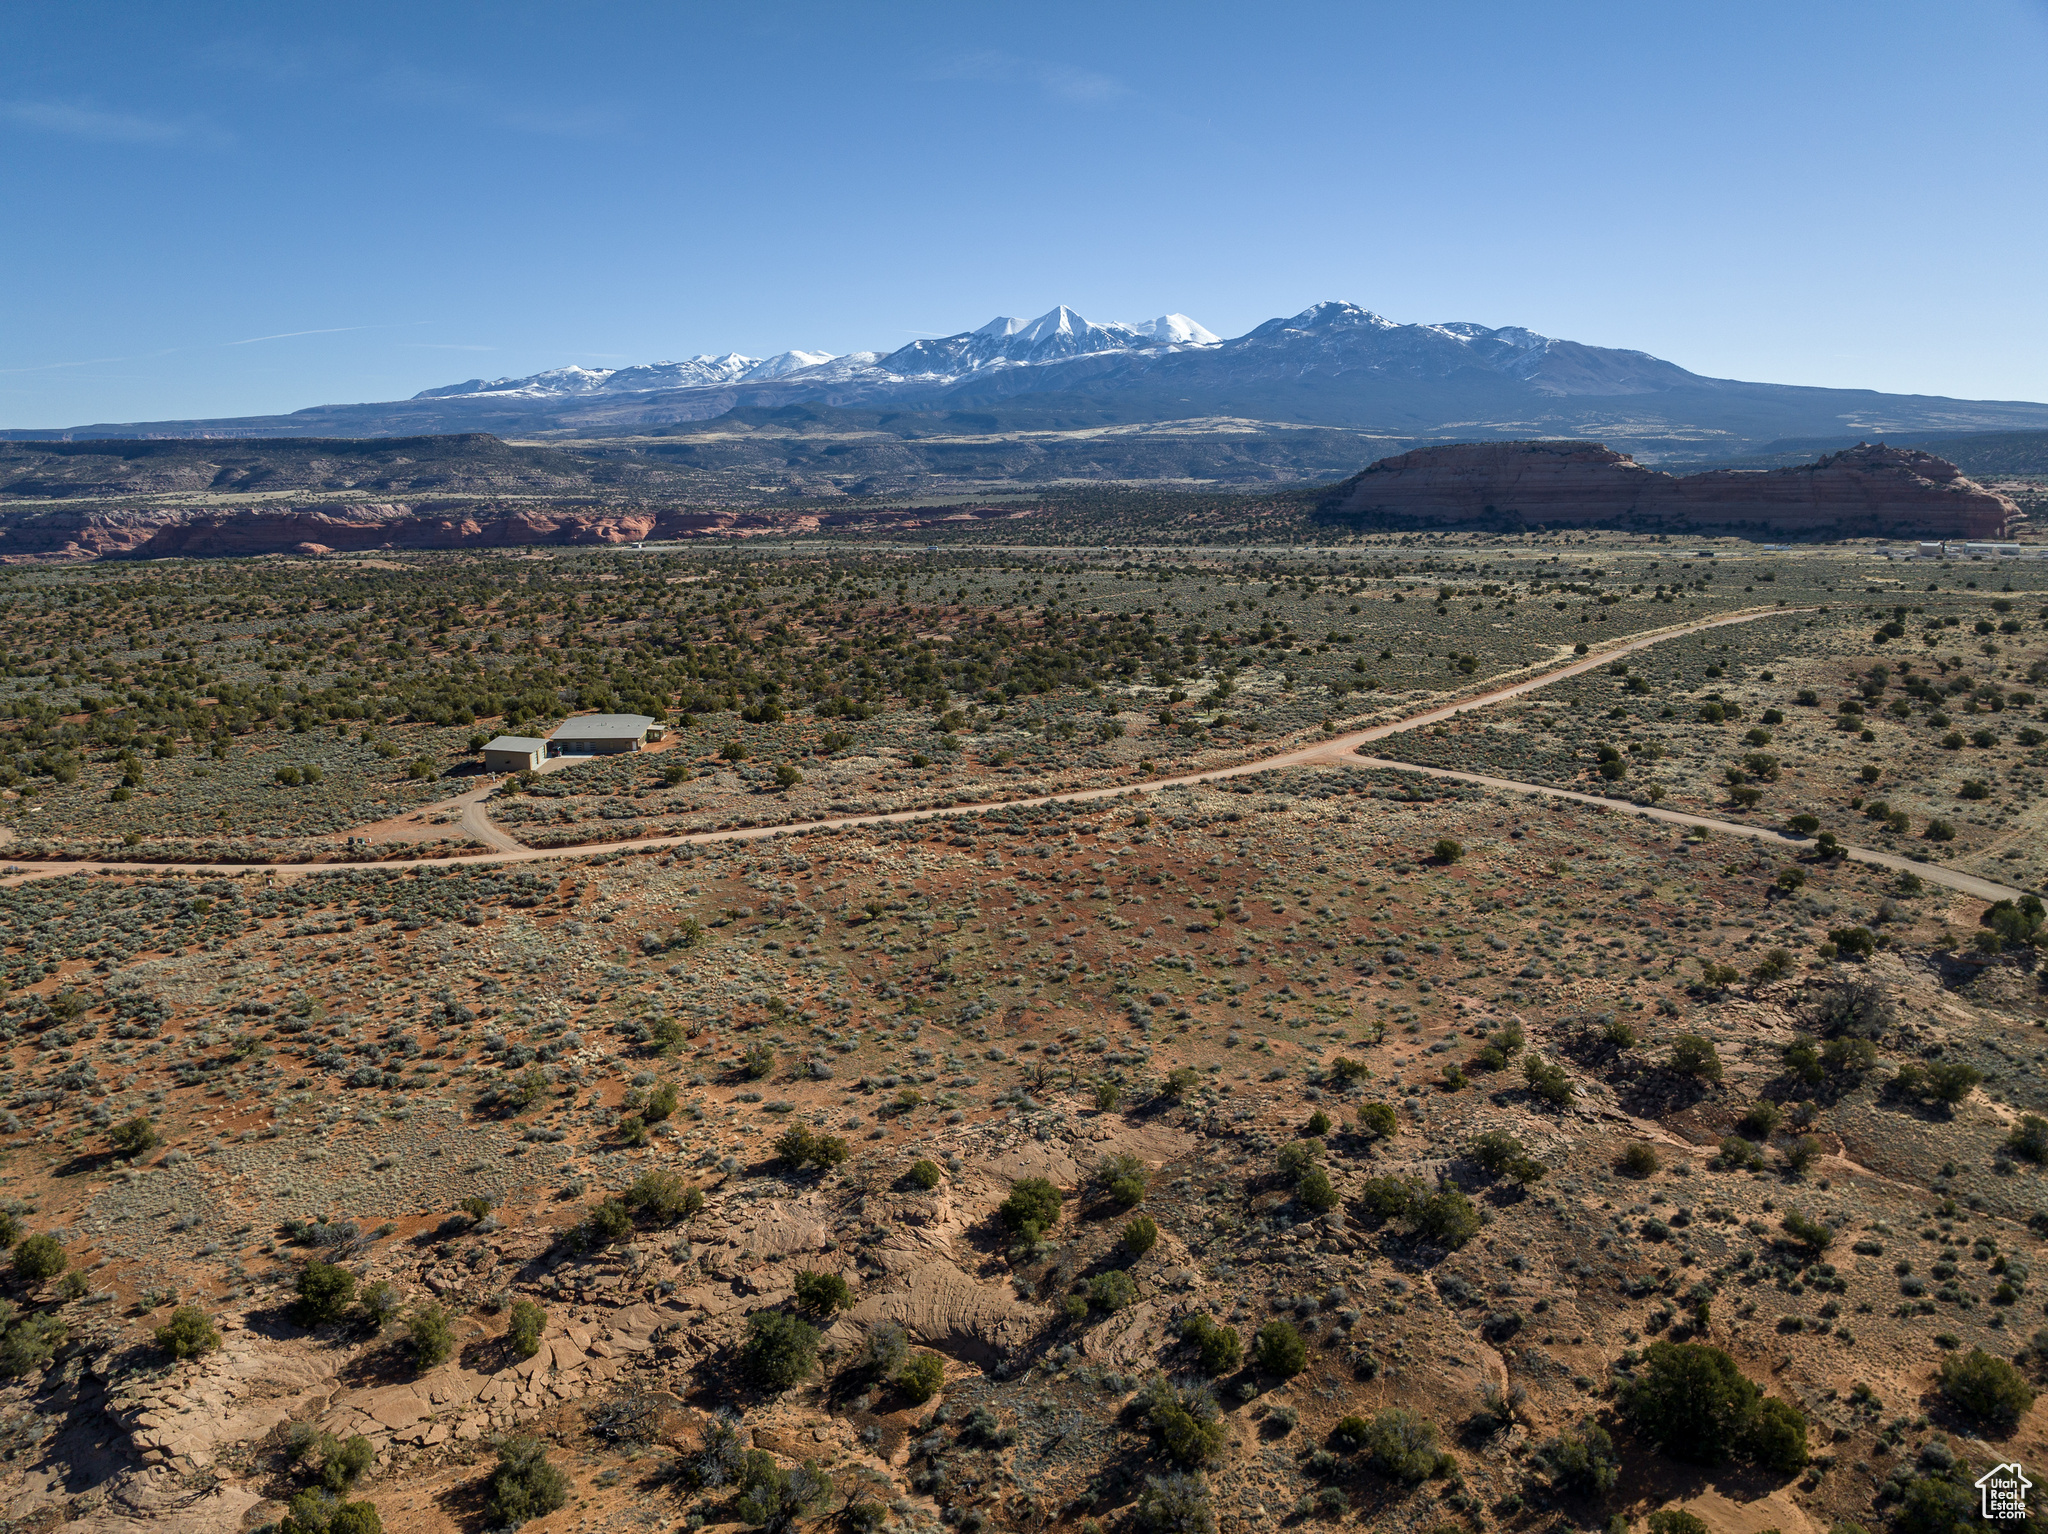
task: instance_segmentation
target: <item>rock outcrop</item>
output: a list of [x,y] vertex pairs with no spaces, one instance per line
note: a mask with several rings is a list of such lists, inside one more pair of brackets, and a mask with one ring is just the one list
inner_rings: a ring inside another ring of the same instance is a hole
[[1332,489],[1318,504],[1323,521],[1363,528],[1406,529],[1584,527],[1644,532],[1717,533],[1786,538],[1893,537],[1993,538],[2007,536],[2024,517],[2013,501],[1970,480],[1952,464],[1921,451],[1867,443],[1791,469],[1710,472],[1676,478],[1650,469],[1596,442],[1520,441],[1424,448],[1381,460]]
[[599,545],[709,537],[781,536],[831,530],[904,531],[943,524],[1029,515],[1029,508],[973,506],[902,508],[605,509],[585,507],[559,509],[529,502],[517,505],[389,502],[368,504],[198,509],[173,507],[94,511],[73,507],[0,513],[0,563],[118,558],[221,557],[281,554],[312,556],[380,551],[550,545]]

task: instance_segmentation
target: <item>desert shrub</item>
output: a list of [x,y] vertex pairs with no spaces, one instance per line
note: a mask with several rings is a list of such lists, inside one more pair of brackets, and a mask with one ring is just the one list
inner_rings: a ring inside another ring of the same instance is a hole
[[1181,1338],[1195,1347],[1202,1370],[1213,1376],[1227,1373],[1237,1368],[1241,1360],[1241,1343],[1236,1330],[1198,1312],[1186,1318],[1181,1327]]
[[1097,1109],[1102,1112],[1109,1112],[1117,1106],[1122,1096],[1122,1087],[1113,1080],[1104,1079],[1096,1081],[1093,1085],[1093,1097]]
[[674,1171],[658,1168],[644,1170],[619,1196],[620,1203],[629,1210],[661,1223],[669,1224],[694,1217],[704,1206],[703,1192]]
[[136,1116],[114,1127],[109,1133],[109,1138],[117,1151],[126,1156],[132,1157],[145,1154],[160,1145],[162,1139],[147,1116]]
[[1114,1312],[1126,1308],[1136,1300],[1138,1293],[1137,1283],[1126,1269],[1107,1270],[1088,1281],[1088,1298],[1092,1306],[1108,1312]]
[[940,1169],[935,1163],[927,1159],[919,1159],[913,1165],[908,1174],[909,1181],[915,1186],[926,1191],[933,1190],[939,1186],[941,1179]]
[[785,1534],[796,1527],[799,1520],[831,1496],[831,1482],[814,1461],[805,1461],[801,1466],[789,1469],[776,1468],[772,1461],[742,1482],[742,1493],[733,1506],[739,1521],[766,1530],[768,1534]]
[[632,1215],[623,1203],[615,1198],[605,1198],[592,1208],[585,1224],[586,1238],[594,1245],[611,1245],[627,1239],[633,1232]]
[[1650,1515],[1647,1521],[1650,1534],[1712,1534],[1709,1526],[1696,1515],[1681,1509],[1663,1509]]
[[1417,1201],[1409,1216],[1415,1233],[1434,1243],[1454,1250],[1460,1248],[1478,1232],[1483,1222],[1480,1212],[1465,1194],[1453,1187],[1445,1187]]
[[11,1266],[16,1278],[29,1285],[38,1285],[63,1272],[69,1264],[69,1257],[54,1236],[39,1232],[22,1240],[14,1247]]
[[1127,1221],[1120,1234],[1121,1245],[1133,1257],[1141,1257],[1152,1249],[1158,1239],[1159,1232],[1157,1224],[1150,1217],[1140,1214]]
[[1226,1438],[1220,1411],[1206,1388],[1179,1390],[1163,1376],[1155,1375],[1148,1383],[1143,1396],[1147,1422],[1163,1454],[1183,1468],[1196,1468],[1220,1457]]
[[1676,1071],[1700,1079],[1715,1082],[1722,1081],[1724,1073],[1722,1063],[1712,1042],[1699,1034],[1679,1034],[1673,1041],[1671,1067]]
[[1736,1457],[1749,1457],[1770,1469],[1788,1471],[1805,1462],[1805,1419],[1794,1407],[1773,1397],[1768,1404],[1757,1386],[1743,1376],[1728,1353],[1706,1344],[1657,1342],[1648,1347],[1640,1374],[1621,1391],[1620,1406],[1635,1427],[1670,1453],[1711,1465]]
[[800,1124],[794,1124],[778,1135],[773,1143],[777,1154],[792,1171],[798,1171],[809,1164],[828,1169],[843,1164],[850,1156],[850,1148],[844,1138],[819,1134]]
[[486,1517],[493,1528],[510,1529],[560,1508],[568,1501],[569,1481],[564,1472],[549,1463],[544,1443],[532,1437],[515,1437],[498,1445],[498,1462],[487,1482]]
[[776,1311],[761,1311],[749,1318],[747,1336],[742,1346],[741,1361],[746,1373],[760,1386],[775,1393],[786,1390],[808,1375],[815,1364],[818,1332],[798,1318]]
[[852,1292],[844,1277],[837,1274],[799,1270],[794,1281],[794,1298],[800,1308],[828,1313],[849,1308],[853,1302]]
[[1295,1197],[1306,1208],[1317,1213],[1322,1213],[1336,1207],[1339,1202],[1339,1196],[1327,1173],[1320,1168],[1315,1168],[1302,1177],[1295,1187]]
[[1375,1468],[1392,1478],[1412,1483],[1425,1479],[1435,1467],[1438,1454],[1438,1432],[1434,1424],[1413,1410],[1396,1407],[1381,1411],[1371,1419],[1365,1441],[1365,1448]]
[[[17,1317],[8,1321],[0,1335],[0,1376],[18,1376],[39,1370],[52,1362],[58,1349],[68,1340],[68,1329],[59,1316],[43,1313]],[[12,1308],[0,1306],[0,1314]]]
[[1183,1065],[1170,1071],[1165,1078],[1163,1084],[1165,1095],[1178,1099],[1198,1085],[1200,1080],[1200,1073],[1190,1066]]
[[365,1329],[373,1333],[380,1331],[400,1309],[401,1301],[399,1293],[389,1282],[380,1280],[360,1289],[356,1305]]
[[1569,1075],[1562,1066],[1544,1060],[1541,1056],[1532,1053],[1524,1057],[1523,1066],[1525,1080],[1530,1089],[1545,1100],[1560,1105],[1568,1101],[1573,1093]]
[[1199,1475],[1175,1474],[1148,1478],[1133,1507],[1133,1521],[1141,1534],[1216,1534],[1216,1521],[1209,1502],[1207,1486]]
[[508,1338],[514,1350],[524,1357],[533,1357],[539,1352],[547,1321],[546,1312],[542,1306],[528,1298],[514,1302],[509,1314]]
[[407,1320],[409,1339],[415,1367],[423,1373],[446,1361],[453,1351],[454,1337],[446,1311],[437,1304],[428,1303],[417,1308]]
[[1618,1480],[1620,1461],[1609,1433],[1590,1418],[1575,1427],[1565,1429],[1537,1449],[1535,1457],[1554,1487],[1568,1493],[1587,1497],[1600,1496],[1611,1490]]
[[173,1313],[168,1323],[155,1329],[153,1339],[159,1348],[180,1360],[202,1355],[219,1347],[222,1339],[207,1313],[195,1306],[179,1306]]
[[1636,1178],[1646,1178],[1657,1172],[1662,1165],[1654,1148],[1645,1142],[1633,1142],[1622,1151],[1617,1163],[1617,1170],[1624,1175]]
[[338,1321],[355,1297],[357,1280],[354,1274],[341,1266],[324,1262],[316,1258],[308,1261],[297,1278],[295,1313],[302,1325],[315,1326]]
[[1059,1189],[1046,1179],[1031,1177],[1017,1181],[997,1212],[1005,1225],[1027,1239],[1035,1239],[1056,1223],[1063,1203]]
[[1775,1102],[1761,1100],[1751,1105],[1738,1125],[1742,1133],[1754,1139],[1767,1139],[1775,1130],[1782,1117],[1782,1110]]
[[648,1141],[649,1135],[647,1124],[641,1116],[636,1114],[627,1114],[618,1121],[617,1129],[621,1142],[628,1147],[643,1147]]
[[2008,1136],[2005,1142],[2006,1148],[2015,1155],[2037,1163],[2048,1161],[2048,1120],[2033,1114],[2022,1115],[2020,1123]]
[[1360,1132],[1374,1139],[1386,1139],[1394,1137],[1398,1130],[1398,1115],[1392,1106],[1383,1102],[1371,1102],[1361,1106],[1359,1111],[1358,1126]]
[[1298,1374],[1306,1367],[1307,1349],[1299,1333],[1291,1323],[1283,1319],[1274,1319],[1264,1324],[1256,1334],[1253,1345],[1253,1357],[1259,1367],[1269,1373],[1288,1379]]
[[915,1354],[895,1377],[895,1382],[915,1403],[922,1404],[936,1395],[944,1384],[944,1364],[939,1355],[928,1351]]
[[1117,1152],[1103,1156],[1095,1171],[1095,1181],[1116,1203],[1126,1208],[1133,1207],[1144,1199],[1147,1185],[1147,1168],[1137,1156],[1124,1152]]
[[1941,1363],[1940,1389],[1956,1406],[1981,1421],[2009,1429],[2030,1409],[2036,1395],[2022,1374],[2010,1362],[1977,1348],[1966,1354],[1952,1354]]
[[1786,1212],[1780,1226],[1791,1239],[1816,1257],[1831,1245],[1835,1234],[1832,1228],[1795,1210]]
[[1276,1161],[1277,1171],[1281,1178],[1292,1185],[1314,1168],[1323,1151],[1321,1142],[1313,1140],[1295,1140],[1283,1145],[1279,1150]]
[[1334,1125],[1328,1113],[1318,1109],[1310,1115],[1304,1126],[1304,1134],[1317,1137],[1326,1136]]
[[855,1373],[874,1380],[892,1379],[908,1365],[911,1357],[909,1336],[900,1323],[882,1320],[868,1330],[850,1363],[850,1367]]
[[376,1453],[374,1444],[364,1435],[357,1434],[339,1442],[331,1435],[323,1432],[318,1435],[315,1446],[320,1459],[319,1475],[322,1486],[331,1493],[340,1493],[360,1479],[374,1464]]
[[1432,850],[1435,858],[1445,864],[1451,864],[1461,860],[1465,850],[1460,843],[1450,837],[1439,838],[1434,844]]
[[746,1047],[742,1059],[742,1071],[750,1079],[762,1079],[770,1075],[775,1066],[776,1054],[772,1047],[764,1043],[754,1043]]

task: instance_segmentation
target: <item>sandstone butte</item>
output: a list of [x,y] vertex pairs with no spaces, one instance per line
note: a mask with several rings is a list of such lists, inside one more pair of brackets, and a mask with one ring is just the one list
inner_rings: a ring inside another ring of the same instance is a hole
[[67,507],[0,514],[0,564],[121,558],[218,557],[281,554],[365,553],[381,550],[620,544],[689,538],[782,536],[824,530],[905,531],[951,523],[1027,516],[1028,508],[975,506],[919,509],[838,506],[822,509],[563,509],[390,502],[249,508],[133,508],[96,511]]
[[1924,452],[1866,443],[1796,467],[1756,471],[1716,471],[1678,477],[1652,470],[1593,441],[1517,441],[1428,447],[1378,461],[1330,490],[1317,505],[1320,520],[1365,529],[1411,530],[1448,529],[1600,528],[1647,533],[1719,534],[1796,538],[1899,537],[1988,539],[2009,536],[2025,519],[2015,502],[1965,477],[1955,465]]

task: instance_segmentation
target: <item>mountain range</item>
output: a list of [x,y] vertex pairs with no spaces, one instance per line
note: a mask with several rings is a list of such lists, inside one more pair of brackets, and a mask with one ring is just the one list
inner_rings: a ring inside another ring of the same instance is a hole
[[1771,384],[1705,377],[1642,351],[1591,346],[1512,326],[1398,323],[1351,303],[1324,302],[1225,340],[1178,313],[1140,324],[1089,321],[1063,305],[1031,321],[1002,316],[976,329],[879,352],[788,351],[761,360],[730,353],[612,370],[569,366],[521,377],[465,380],[394,402],[319,406],[275,416],[5,430],[4,438],[233,437],[361,437],[485,431],[512,437],[634,437],[742,411],[811,406],[961,414],[979,432],[1216,419],[1350,429],[1414,442],[1559,437],[1602,440],[1645,461],[1750,454],[1777,440],[2048,429],[2048,405]]

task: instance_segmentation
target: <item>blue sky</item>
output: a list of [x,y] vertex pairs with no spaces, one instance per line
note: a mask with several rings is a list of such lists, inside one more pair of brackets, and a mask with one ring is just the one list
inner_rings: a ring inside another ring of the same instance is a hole
[[0,426],[277,412],[570,363],[619,365],[704,352],[881,348],[1067,302],[1089,318],[1134,320],[1179,310],[1226,336],[1325,298],[1349,299],[1400,320],[1470,320],[1650,351],[1710,375],[1980,397],[2048,400],[2048,0],[1919,3],[1160,5],[98,4],[13,6],[0,62],[0,146],[10,219],[0,250]]

